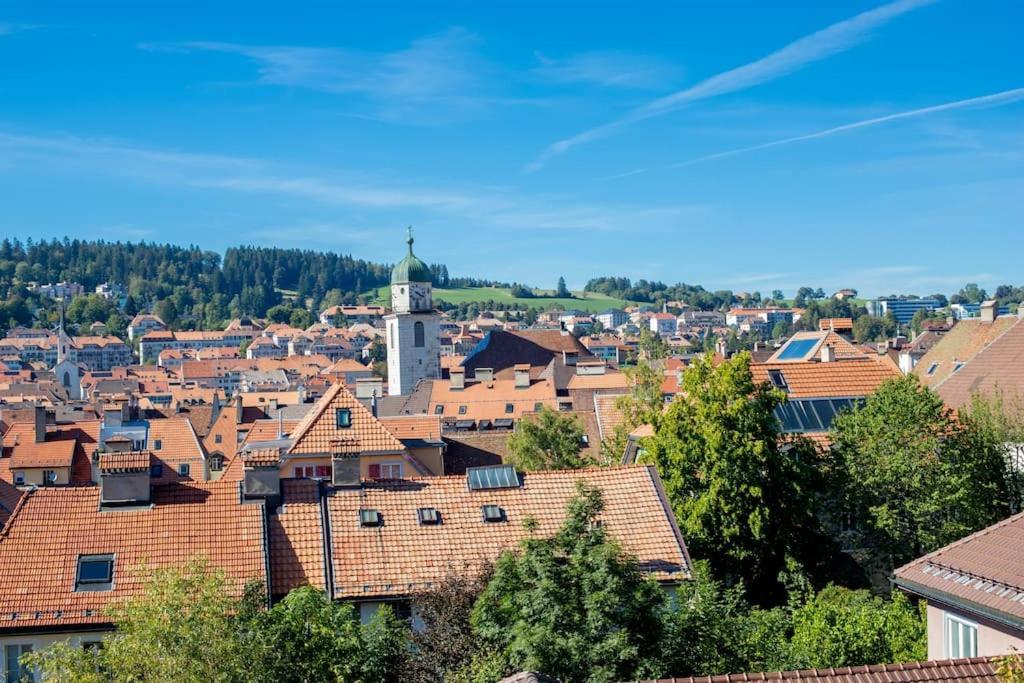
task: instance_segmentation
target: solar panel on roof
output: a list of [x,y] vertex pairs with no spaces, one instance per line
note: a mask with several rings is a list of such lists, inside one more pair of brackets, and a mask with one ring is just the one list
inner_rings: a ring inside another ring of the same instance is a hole
[[500,465],[496,466],[467,468],[467,479],[470,490],[486,490],[506,488],[518,488],[520,484],[518,473],[513,465]]
[[802,339],[790,341],[777,357],[778,360],[799,360],[804,358],[810,353],[814,346],[818,343],[819,339],[815,338],[813,339]]

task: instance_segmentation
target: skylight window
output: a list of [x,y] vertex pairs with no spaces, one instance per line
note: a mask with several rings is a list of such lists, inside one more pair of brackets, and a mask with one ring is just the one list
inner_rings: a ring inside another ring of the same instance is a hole
[[430,507],[418,508],[418,520],[421,525],[437,525],[441,523],[441,517],[438,509]]
[[443,404],[439,404],[435,406],[435,411],[434,411],[436,415],[443,415],[445,406]]
[[339,408],[335,410],[336,427],[340,429],[345,429],[350,428],[352,424],[351,419],[351,410],[347,408]]
[[952,372],[955,373],[957,372],[963,367],[964,363],[960,362],[958,362],[954,364],[954,366]]
[[468,409],[466,405],[460,405],[458,409],[458,414],[460,415],[464,415],[466,414]]
[[498,466],[475,467],[467,469],[467,477],[469,490],[485,490],[509,488],[517,488],[521,485],[518,474],[513,465],[496,465]]
[[359,514],[360,526],[365,527],[378,527],[382,525],[382,518],[378,510],[364,508],[359,510]]
[[497,505],[485,505],[481,508],[483,517],[483,521],[487,523],[492,523],[504,521],[505,517],[504,509]]
[[788,391],[788,385],[781,370],[773,369],[768,371],[769,379],[774,387],[787,391]]
[[932,362],[929,367],[927,371],[927,375],[933,375],[937,369],[939,365],[939,362]]
[[514,404],[512,403],[506,403],[505,406],[505,412],[506,414],[510,414],[514,413]]
[[104,591],[112,589],[114,564],[114,555],[109,554],[105,555],[79,555],[75,587],[75,591]]

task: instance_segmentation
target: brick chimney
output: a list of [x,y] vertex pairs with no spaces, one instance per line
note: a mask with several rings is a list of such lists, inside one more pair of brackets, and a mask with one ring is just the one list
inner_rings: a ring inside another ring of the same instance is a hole
[[994,323],[998,311],[997,302],[993,300],[984,301],[980,306],[980,318],[982,323]]
[[236,424],[242,424],[243,420],[243,403],[241,394],[237,394],[234,398],[235,416]]
[[450,384],[452,390],[463,390],[465,387],[465,369],[461,367],[457,367],[449,369]]

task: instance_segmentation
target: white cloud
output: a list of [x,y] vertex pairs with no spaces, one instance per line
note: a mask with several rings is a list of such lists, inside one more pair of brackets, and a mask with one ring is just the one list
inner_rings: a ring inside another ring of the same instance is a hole
[[905,13],[922,6],[931,4],[937,0],[898,0],[831,25],[821,30],[803,37],[758,60],[710,77],[688,88],[650,102],[613,121],[551,144],[528,166],[528,170],[537,170],[553,157],[564,153],[574,147],[599,138],[620,127],[675,111],[690,103],[746,89],[782,77],[808,65],[849,49],[864,41],[872,30]]
[[689,160],[651,169],[638,169],[616,177],[624,177],[654,170],[666,170],[790,144],[823,138],[837,134],[880,125],[896,121],[957,110],[1002,106],[1024,100],[1024,88],[1017,88],[988,95],[954,101],[922,108],[871,118],[802,135],[790,137],[750,146],[707,155]]
[[124,177],[133,182],[160,183],[200,189],[286,197],[322,205],[377,212],[404,212],[411,222],[455,220],[484,227],[532,230],[598,231],[628,233],[639,224],[652,231],[695,226],[708,213],[705,206],[643,206],[583,202],[564,197],[526,195],[506,189],[474,185],[448,187],[432,183],[400,182],[370,178],[349,169],[329,169],[284,165],[252,158],[149,149],[121,141],[97,140],[65,135],[47,136],[0,133],[0,158],[18,158],[22,171],[34,163],[48,172],[79,172]]
[[538,65],[531,70],[532,75],[542,81],[559,84],[579,83],[607,87],[662,89],[673,80],[679,77],[679,69],[666,61],[653,56],[637,55],[613,51],[583,53],[560,59],[552,58],[536,52]]
[[468,114],[494,103],[517,104],[525,100],[498,97],[493,92],[492,82],[499,80],[489,77],[493,68],[478,52],[479,38],[458,27],[441,33],[418,38],[404,48],[388,52],[378,52],[348,48],[296,46],[263,46],[221,42],[198,41],[167,43],[143,43],[139,47],[148,51],[179,53],[218,52],[243,56],[256,64],[260,84],[310,90],[362,98],[372,110],[371,118],[409,122],[428,122],[444,113]]

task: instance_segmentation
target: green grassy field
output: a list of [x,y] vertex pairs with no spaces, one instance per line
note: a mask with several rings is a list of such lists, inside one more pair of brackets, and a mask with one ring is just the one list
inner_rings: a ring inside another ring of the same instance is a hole
[[[529,307],[548,308],[557,306],[566,309],[577,309],[595,313],[610,308],[622,308],[632,303],[598,294],[582,292],[573,292],[575,298],[562,298],[551,296],[553,292],[535,289],[537,295],[533,298],[512,297],[508,289],[491,287],[476,287],[471,288],[448,289],[438,288],[433,289],[434,299],[452,304],[492,301],[508,304],[521,304]],[[380,303],[387,303],[390,295],[390,287],[384,286],[376,290],[376,300]]]

